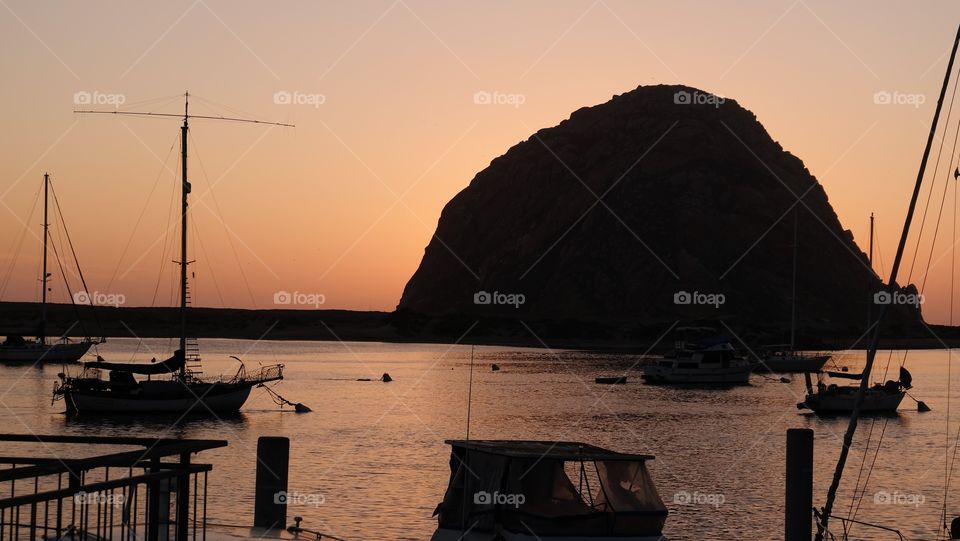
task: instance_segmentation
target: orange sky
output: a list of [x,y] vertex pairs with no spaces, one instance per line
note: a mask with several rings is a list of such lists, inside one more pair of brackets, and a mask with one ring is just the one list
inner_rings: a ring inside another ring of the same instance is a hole
[[[123,296],[128,305],[171,304],[174,254],[163,250],[175,180],[178,122],[169,120],[72,115],[78,91],[105,105],[122,99],[124,108],[179,112],[184,89],[198,96],[192,107],[197,114],[229,114],[296,123],[295,129],[196,121],[192,127],[193,222],[203,234],[192,249],[195,305],[273,308],[276,291],[322,295],[326,308],[391,310],[419,261],[444,204],[492,159],[539,128],[555,125],[578,107],[597,104],[641,84],[683,83],[734,98],[756,114],[774,138],[802,159],[823,184],[841,220],[865,248],[869,212],[878,215],[880,249],[888,272],[960,11],[956,2],[925,2],[923,12],[905,2],[758,1],[726,2],[541,1],[461,3],[416,1],[243,3],[207,0],[153,3],[0,1],[0,68],[6,75],[0,93],[6,129],[0,133],[0,280],[4,279],[45,169],[51,172],[91,290]],[[950,230],[935,249],[924,310],[929,321],[949,321]],[[27,237],[1,300],[35,299],[38,255],[34,237]],[[477,105],[473,97],[478,90],[518,96],[522,104]],[[874,94],[923,95],[923,104],[875,104]],[[65,288],[56,281],[52,298],[66,301]],[[289,92],[294,103],[275,103],[276,92]],[[31,235],[38,232],[39,215],[33,215]],[[952,205],[943,216],[949,230]]]

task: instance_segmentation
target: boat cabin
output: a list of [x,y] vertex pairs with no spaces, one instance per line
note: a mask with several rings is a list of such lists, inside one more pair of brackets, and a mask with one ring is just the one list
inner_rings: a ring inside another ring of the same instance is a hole
[[587,444],[572,442],[476,440],[451,440],[450,478],[444,499],[435,512],[439,523],[438,536],[442,531],[512,532],[544,539],[553,538],[635,537],[659,536],[664,525],[668,512],[645,465],[654,456],[618,453]]

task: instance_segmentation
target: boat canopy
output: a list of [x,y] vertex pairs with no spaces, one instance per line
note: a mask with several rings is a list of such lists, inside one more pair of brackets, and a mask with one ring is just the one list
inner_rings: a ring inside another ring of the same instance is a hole
[[185,365],[185,356],[183,350],[177,349],[171,357],[166,360],[159,362],[154,361],[149,364],[139,363],[118,363],[104,362],[99,356],[97,361],[83,362],[84,368],[95,368],[112,371],[120,371],[143,375],[154,375],[172,373],[177,371]]
[[646,468],[646,461],[654,458],[650,455],[624,454],[577,442],[474,440],[453,440],[446,442],[453,447],[450,462],[451,476],[445,496],[437,511],[441,528],[493,531],[498,527],[510,531],[541,536],[660,536],[668,512]]

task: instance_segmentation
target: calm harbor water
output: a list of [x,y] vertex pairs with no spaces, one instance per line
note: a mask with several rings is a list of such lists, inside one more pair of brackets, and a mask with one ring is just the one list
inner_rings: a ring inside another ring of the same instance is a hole
[[[263,389],[255,389],[241,416],[225,420],[201,418],[187,420],[89,417],[66,418],[62,402],[50,404],[50,393],[60,366],[37,368],[0,366],[0,401],[5,411],[4,432],[227,439],[230,446],[201,454],[197,460],[212,463],[209,518],[213,523],[251,524],[256,442],[260,435],[280,435],[292,438],[290,492],[303,496],[288,513],[305,517],[304,525],[353,540],[428,540],[436,524],[431,514],[444,493],[448,472],[448,449],[442,441],[465,436],[470,358],[470,346],[407,344],[200,340],[206,375],[232,374],[239,365],[227,355],[240,355],[251,369],[262,363],[284,362],[286,379],[274,388],[288,399],[309,405],[314,413],[280,412]],[[785,429],[804,426],[816,430],[815,504],[822,505],[846,425],[846,418],[821,419],[795,409],[804,392],[802,376],[787,384],[753,375],[751,386],[727,390],[697,390],[644,386],[634,370],[627,385],[601,386],[592,383],[597,375],[621,374],[637,362],[637,356],[477,346],[475,356],[471,438],[579,440],[621,451],[655,454],[651,472],[670,511],[665,532],[670,539],[781,539]],[[865,455],[866,436],[873,431],[863,483],[882,433],[882,444],[856,518],[896,526],[909,539],[936,539],[943,497],[945,445],[957,436],[960,402],[956,400],[947,437],[948,354],[943,351],[911,351],[905,361],[914,376],[914,395],[932,407],[933,412],[917,413],[914,401],[906,398],[896,418],[869,418],[861,423],[835,514],[849,516],[853,487]],[[117,338],[99,347],[99,353],[113,361],[146,360],[172,352],[174,342],[163,339],[139,341]],[[855,526],[851,539],[897,539],[896,535]],[[855,370],[863,361],[863,351],[837,355],[837,363]],[[878,354],[881,373],[889,361],[892,379],[903,352]],[[952,392],[960,399],[960,370],[952,371]],[[388,371],[395,382],[360,382],[357,378],[377,378]],[[948,514],[960,514],[960,496],[949,499]]]

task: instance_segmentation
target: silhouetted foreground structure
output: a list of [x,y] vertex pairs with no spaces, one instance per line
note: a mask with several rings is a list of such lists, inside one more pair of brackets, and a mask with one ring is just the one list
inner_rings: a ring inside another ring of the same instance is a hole
[[[226,446],[228,442],[219,440],[182,440],[124,437],[97,437],[6,434],[0,436],[0,443],[6,448],[20,443],[27,452],[22,456],[1,456],[0,461],[5,467],[0,472],[0,538],[7,540],[63,539],[138,540],[155,541],[159,539],[182,540],[205,538],[207,475],[213,466],[191,462],[191,454]],[[59,452],[55,457],[37,458],[36,446]],[[91,457],[86,454],[93,445],[107,447],[109,452]]]

